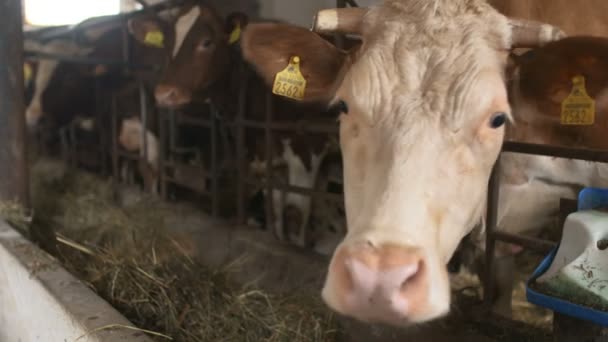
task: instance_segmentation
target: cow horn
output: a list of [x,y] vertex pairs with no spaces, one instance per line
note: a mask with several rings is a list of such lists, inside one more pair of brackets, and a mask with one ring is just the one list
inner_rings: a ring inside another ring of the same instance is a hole
[[319,33],[323,33],[327,34],[336,33],[351,34],[360,35],[362,30],[362,22],[364,17],[368,10],[365,8],[360,8],[350,8],[328,9],[319,11],[315,17],[313,22],[312,31]]
[[549,24],[519,19],[510,19],[510,23],[512,31],[512,47],[527,48],[541,46],[549,42],[561,39],[566,37],[565,32],[558,28]]

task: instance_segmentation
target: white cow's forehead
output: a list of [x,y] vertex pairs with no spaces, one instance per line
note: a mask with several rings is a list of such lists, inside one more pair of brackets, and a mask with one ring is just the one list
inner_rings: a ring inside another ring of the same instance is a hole
[[183,15],[176,21],[175,28],[175,42],[173,51],[172,55],[174,59],[177,55],[187,35],[190,31],[197,20],[200,16],[201,10],[199,6],[195,6]]
[[[507,19],[489,8],[486,13],[471,15],[471,9],[460,1],[460,7],[455,5],[459,0],[448,5],[458,7],[444,14],[430,6],[421,6],[412,13],[403,9],[404,2],[393,0],[383,6],[371,8],[366,21],[367,42],[350,70],[337,94],[339,98],[346,97],[358,108],[376,115],[401,113],[419,108],[428,113],[458,112],[469,103],[470,89],[480,89],[474,84],[480,81],[484,85],[500,83],[505,60],[499,48],[506,45],[511,36]],[[493,87],[482,88],[482,94],[492,91]],[[437,30],[439,22],[447,29]],[[408,20],[408,16],[416,16],[416,20]],[[371,117],[373,122],[380,117]]]

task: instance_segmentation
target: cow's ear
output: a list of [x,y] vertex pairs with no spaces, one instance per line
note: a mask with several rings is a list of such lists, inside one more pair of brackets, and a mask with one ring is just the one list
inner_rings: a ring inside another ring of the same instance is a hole
[[165,44],[165,33],[159,20],[152,18],[131,18],[128,22],[129,33],[139,42],[147,46],[158,48],[164,48]]
[[303,100],[309,102],[315,101],[324,102],[331,100],[341,79],[345,65],[348,59],[346,52],[337,48],[315,33],[303,28],[284,24],[270,23],[261,23],[257,24],[251,24],[244,30],[241,41],[241,46],[245,60],[252,64],[268,86],[273,87],[276,75],[287,68],[294,57],[299,57],[300,70],[306,82]]
[[243,31],[249,23],[249,18],[246,13],[238,12],[233,12],[227,16],[225,24],[225,34],[227,35],[229,44],[233,44],[239,41]]

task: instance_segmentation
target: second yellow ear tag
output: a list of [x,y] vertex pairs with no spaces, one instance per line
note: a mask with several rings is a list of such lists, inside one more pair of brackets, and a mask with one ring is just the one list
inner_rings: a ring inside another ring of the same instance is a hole
[[29,83],[32,77],[33,72],[31,67],[28,63],[24,63],[23,67],[24,75],[24,81],[26,84]]
[[162,48],[164,45],[164,36],[162,32],[160,31],[149,31],[151,32],[147,32],[144,40],[147,45],[159,48]]
[[573,78],[573,86],[570,95],[562,102],[561,123],[563,125],[593,125],[595,121],[595,100],[589,96],[586,90],[584,76],[578,75]]
[[307,82],[300,70],[300,59],[297,55],[290,59],[289,65],[282,71],[276,75],[273,87],[273,93],[282,96],[297,100],[301,100],[304,98]]
[[241,29],[240,24],[237,24],[233,31],[231,32],[229,40],[229,44],[233,44],[239,41],[241,34],[242,30]]

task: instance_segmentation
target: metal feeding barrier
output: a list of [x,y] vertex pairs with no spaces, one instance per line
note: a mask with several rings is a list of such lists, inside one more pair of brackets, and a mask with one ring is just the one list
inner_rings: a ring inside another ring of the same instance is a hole
[[[139,96],[139,117],[142,127],[146,128],[141,131],[141,148],[139,154],[131,153],[120,149],[117,139],[118,135],[119,115],[117,107],[117,93],[110,94],[110,131],[104,123],[107,119],[108,112],[104,108],[99,84],[96,80],[95,91],[96,109],[95,114],[97,133],[100,143],[78,154],[82,148],[76,138],[76,124],[71,124],[60,130],[60,139],[65,147],[64,160],[74,166],[83,161],[78,157],[93,152],[100,157],[94,159],[100,162],[102,175],[108,171],[108,158],[112,165],[111,172],[115,182],[120,181],[120,161],[127,162],[145,163],[148,159],[148,142],[147,128],[158,125],[161,141],[168,135],[173,142],[178,135],[180,125],[192,125],[200,127],[206,127],[211,130],[210,143],[212,147],[211,170],[211,191],[203,191],[203,195],[212,197],[212,214],[217,217],[218,207],[217,132],[217,120],[190,117],[169,110],[170,123],[179,123],[170,125],[169,133],[165,128],[166,111],[159,111],[158,122],[152,122],[150,117],[151,109],[148,104],[147,90],[143,82],[138,81],[137,85]],[[132,62],[130,54],[131,48],[131,40],[126,23],[131,18],[144,12],[153,13],[179,6],[184,0],[175,0],[153,5],[142,3],[144,10],[114,16],[90,19],[74,27],[62,27],[54,29],[45,29],[41,33],[29,32],[28,37],[46,41],[59,38],[77,39],[77,32],[115,22],[121,24],[122,38],[122,60],[113,60],[83,56],[69,56],[30,50],[26,50],[26,60],[40,60],[47,59],[64,62],[88,65],[98,65],[120,67],[129,73],[135,71],[159,72],[161,68],[157,65],[145,65]],[[162,142],[160,147],[159,174],[160,186],[163,197],[167,198],[167,184],[183,185],[169,175],[168,169],[194,167],[190,165],[182,165],[171,159],[176,147],[173,143],[167,152]],[[212,115],[218,109],[211,109]]]
[[[486,237],[486,277],[484,285],[484,301],[489,307],[495,296],[495,289],[494,278],[495,272],[494,265],[496,241],[509,243],[517,245],[529,250],[541,253],[547,253],[557,246],[557,242],[548,240],[535,238],[520,234],[513,234],[497,230],[497,218],[499,202],[500,186],[499,173],[500,175],[500,157],[492,170],[492,172],[489,183],[488,193]],[[507,141],[503,145],[502,152],[507,152],[523,154],[545,156],[597,162],[608,163],[608,151],[580,148],[563,147]]]
[[[244,224],[246,220],[246,204],[249,197],[246,190],[248,186],[262,186],[266,192],[265,201],[265,216],[268,230],[274,231],[274,200],[272,194],[275,190],[284,193],[294,193],[315,198],[323,198],[340,203],[343,201],[343,196],[325,191],[321,191],[314,188],[308,188],[290,185],[276,179],[273,164],[274,146],[276,142],[275,135],[277,131],[300,133],[304,132],[309,133],[338,134],[338,129],[336,125],[319,122],[302,123],[274,121],[275,108],[274,104],[275,96],[268,88],[265,93],[265,120],[252,120],[247,117],[247,97],[252,75],[242,62],[239,68],[242,76],[240,85],[238,113],[235,121],[237,152],[237,216],[239,224]],[[264,146],[266,158],[265,165],[265,179],[261,182],[250,178],[248,173],[245,136],[248,130],[264,130]]]

